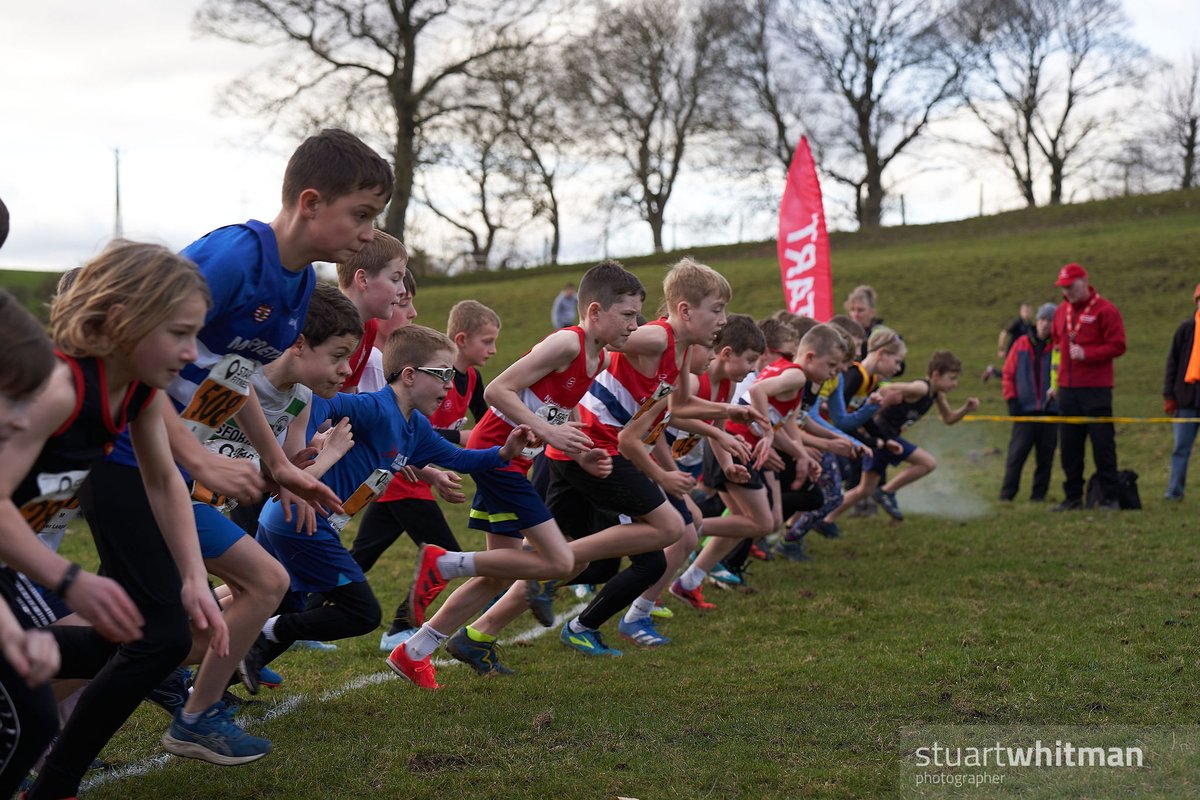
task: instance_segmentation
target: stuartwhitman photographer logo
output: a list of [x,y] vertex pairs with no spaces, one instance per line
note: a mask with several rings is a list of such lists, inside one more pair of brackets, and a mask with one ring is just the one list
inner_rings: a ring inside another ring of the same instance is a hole
[[993,725],[908,727],[899,731],[901,775],[898,788],[900,797],[1022,796],[1037,797],[1106,797],[1124,795],[1185,796],[1200,782],[1200,727],[1064,726],[998,726]]

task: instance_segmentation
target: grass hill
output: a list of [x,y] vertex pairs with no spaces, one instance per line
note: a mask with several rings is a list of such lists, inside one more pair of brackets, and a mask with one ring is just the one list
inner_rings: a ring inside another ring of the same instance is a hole
[[[276,664],[288,683],[245,712],[254,732],[272,738],[276,753],[254,765],[225,771],[194,762],[156,760],[165,717],[146,707],[103,754],[136,776],[102,772],[89,797],[604,797],[665,798],[922,797],[955,794],[953,787],[916,785],[915,747],[1065,740],[1146,745],[1148,770],[1003,770],[1003,787],[978,796],[1183,796],[1195,794],[1200,777],[1193,755],[1197,743],[1200,649],[1191,630],[1197,610],[1196,485],[1182,505],[1163,504],[1171,433],[1166,426],[1120,426],[1117,444],[1122,465],[1140,472],[1143,512],[1052,515],[1030,503],[997,504],[1008,425],[979,422],[947,428],[930,418],[910,434],[939,458],[940,469],[898,498],[910,517],[900,526],[878,518],[845,521],[843,538],[811,542],[812,562],[758,564],[751,578],[757,594],[707,593],[721,608],[701,617],[674,603],[675,618],[663,627],[675,643],[655,652],[626,647],[622,659],[598,661],[566,652],[550,635],[510,642],[506,657],[517,676],[486,681],[453,664],[441,668],[442,692],[424,693],[384,675],[375,636],[341,643],[336,654],[289,653]],[[1200,190],[998,215],[952,223],[833,236],[836,297],[865,282],[879,290],[881,315],[907,338],[913,377],[934,349],[953,349],[967,366],[956,400],[978,393],[985,413],[1002,411],[998,382],[980,384],[978,372],[995,357],[996,336],[1021,301],[1056,300],[1054,279],[1061,264],[1077,260],[1124,313],[1130,349],[1117,365],[1116,411],[1133,417],[1158,415],[1164,356],[1174,327],[1194,310],[1190,292],[1200,278],[1194,244],[1200,228]],[[578,279],[587,265],[427,281],[417,294],[418,321],[440,328],[452,303],[469,296],[496,308],[504,322],[498,353],[485,373],[494,375],[549,330],[549,304],[565,279]],[[733,310],[760,316],[777,309],[782,298],[772,242],[691,251],[726,275],[734,288]],[[414,549],[403,538],[369,575],[387,616],[407,585]],[[673,254],[626,260],[650,290],[650,310]],[[460,507],[445,507],[452,526],[466,547],[480,547]],[[67,539],[76,559],[88,560],[86,535]],[[563,592],[558,603],[565,613],[578,602]],[[922,774],[953,777],[962,773],[942,767]],[[533,621],[521,621],[511,633],[535,630]]]

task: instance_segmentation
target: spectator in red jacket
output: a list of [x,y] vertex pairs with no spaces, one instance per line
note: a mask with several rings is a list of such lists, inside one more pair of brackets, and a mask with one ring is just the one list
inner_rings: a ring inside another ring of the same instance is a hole
[[[1078,264],[1070,263],[1061,268],[1055,285],[1061,288],[1064,301],[1057,308],[1053,323],[1053,341],[1060,354],[1057,396],[1060,414],[1064,416],[1106,417],[1112,415],[1113,361],[1125,353],[1126,340],[1122,317],[1116,307],[1089,285],[1088,272]],[[1097,476],[1104,498],[1101,508],[1117,510],[1117,459],[1114,426],[1106,422],[1083,425],[1063,424],[1060,431],[1061,462],[1065,476],[1063,501],[1053,511],[1077,510],[1083,507],[1085,441],[1090,437]]]
[[[1200,285],[1196,286],[1193,296],[1196,307],[1195,315],[1181,323],[1174,336],[1167,361],[1163,392],[1165,412],[1178,418],[1200,418],[1200,348],[1195,340],[1200,326]],[[1191,450],[1200,424],[1194,423],[1175,423],[1174,427],[1174,447],[1171,458],[1170,478],[1164,499],[1176,501],[1182,500]]]
[[[1056,405],[1050,397],[1058,364],[1057,354],[1050,339],[1056,308],[1053,303],[1046,303],[1038,310],[1032,330],[1016,339],[1007,354],[1002,373],[1004,397],[1007,403],[1010,416],[1041,416],[1055,413]],[[1000,496],[1001,501],[1012,501],[1018,492],[1021,473],[1030,451],[1036,448],[1036,464],[1030,500],[1034,502],[1043,502],[1048,491],[1058,433],[1058,424],[1043,422],[1014,422],[1007,455],[1005,473]]]

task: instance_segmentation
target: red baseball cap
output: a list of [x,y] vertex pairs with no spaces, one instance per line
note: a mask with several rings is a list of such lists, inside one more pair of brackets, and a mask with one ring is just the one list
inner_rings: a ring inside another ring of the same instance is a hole
[[1062,267],[1060,271],[1055,285],[1059,287],[1066,287],[1072,284],[1076,280],[1081,278],[1088,279],[1088,272],[1082,267],[1075,263],[1069,263]]

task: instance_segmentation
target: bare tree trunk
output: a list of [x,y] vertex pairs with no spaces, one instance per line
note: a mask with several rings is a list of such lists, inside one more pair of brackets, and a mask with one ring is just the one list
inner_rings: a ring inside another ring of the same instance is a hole
[[1192,118],[1188,127],[1189,136],[1185,145],[1183,164],[1182,189],[1192,188],[1194,181],[1194,173],[1197,144],[1200,122],[1197,118]]

